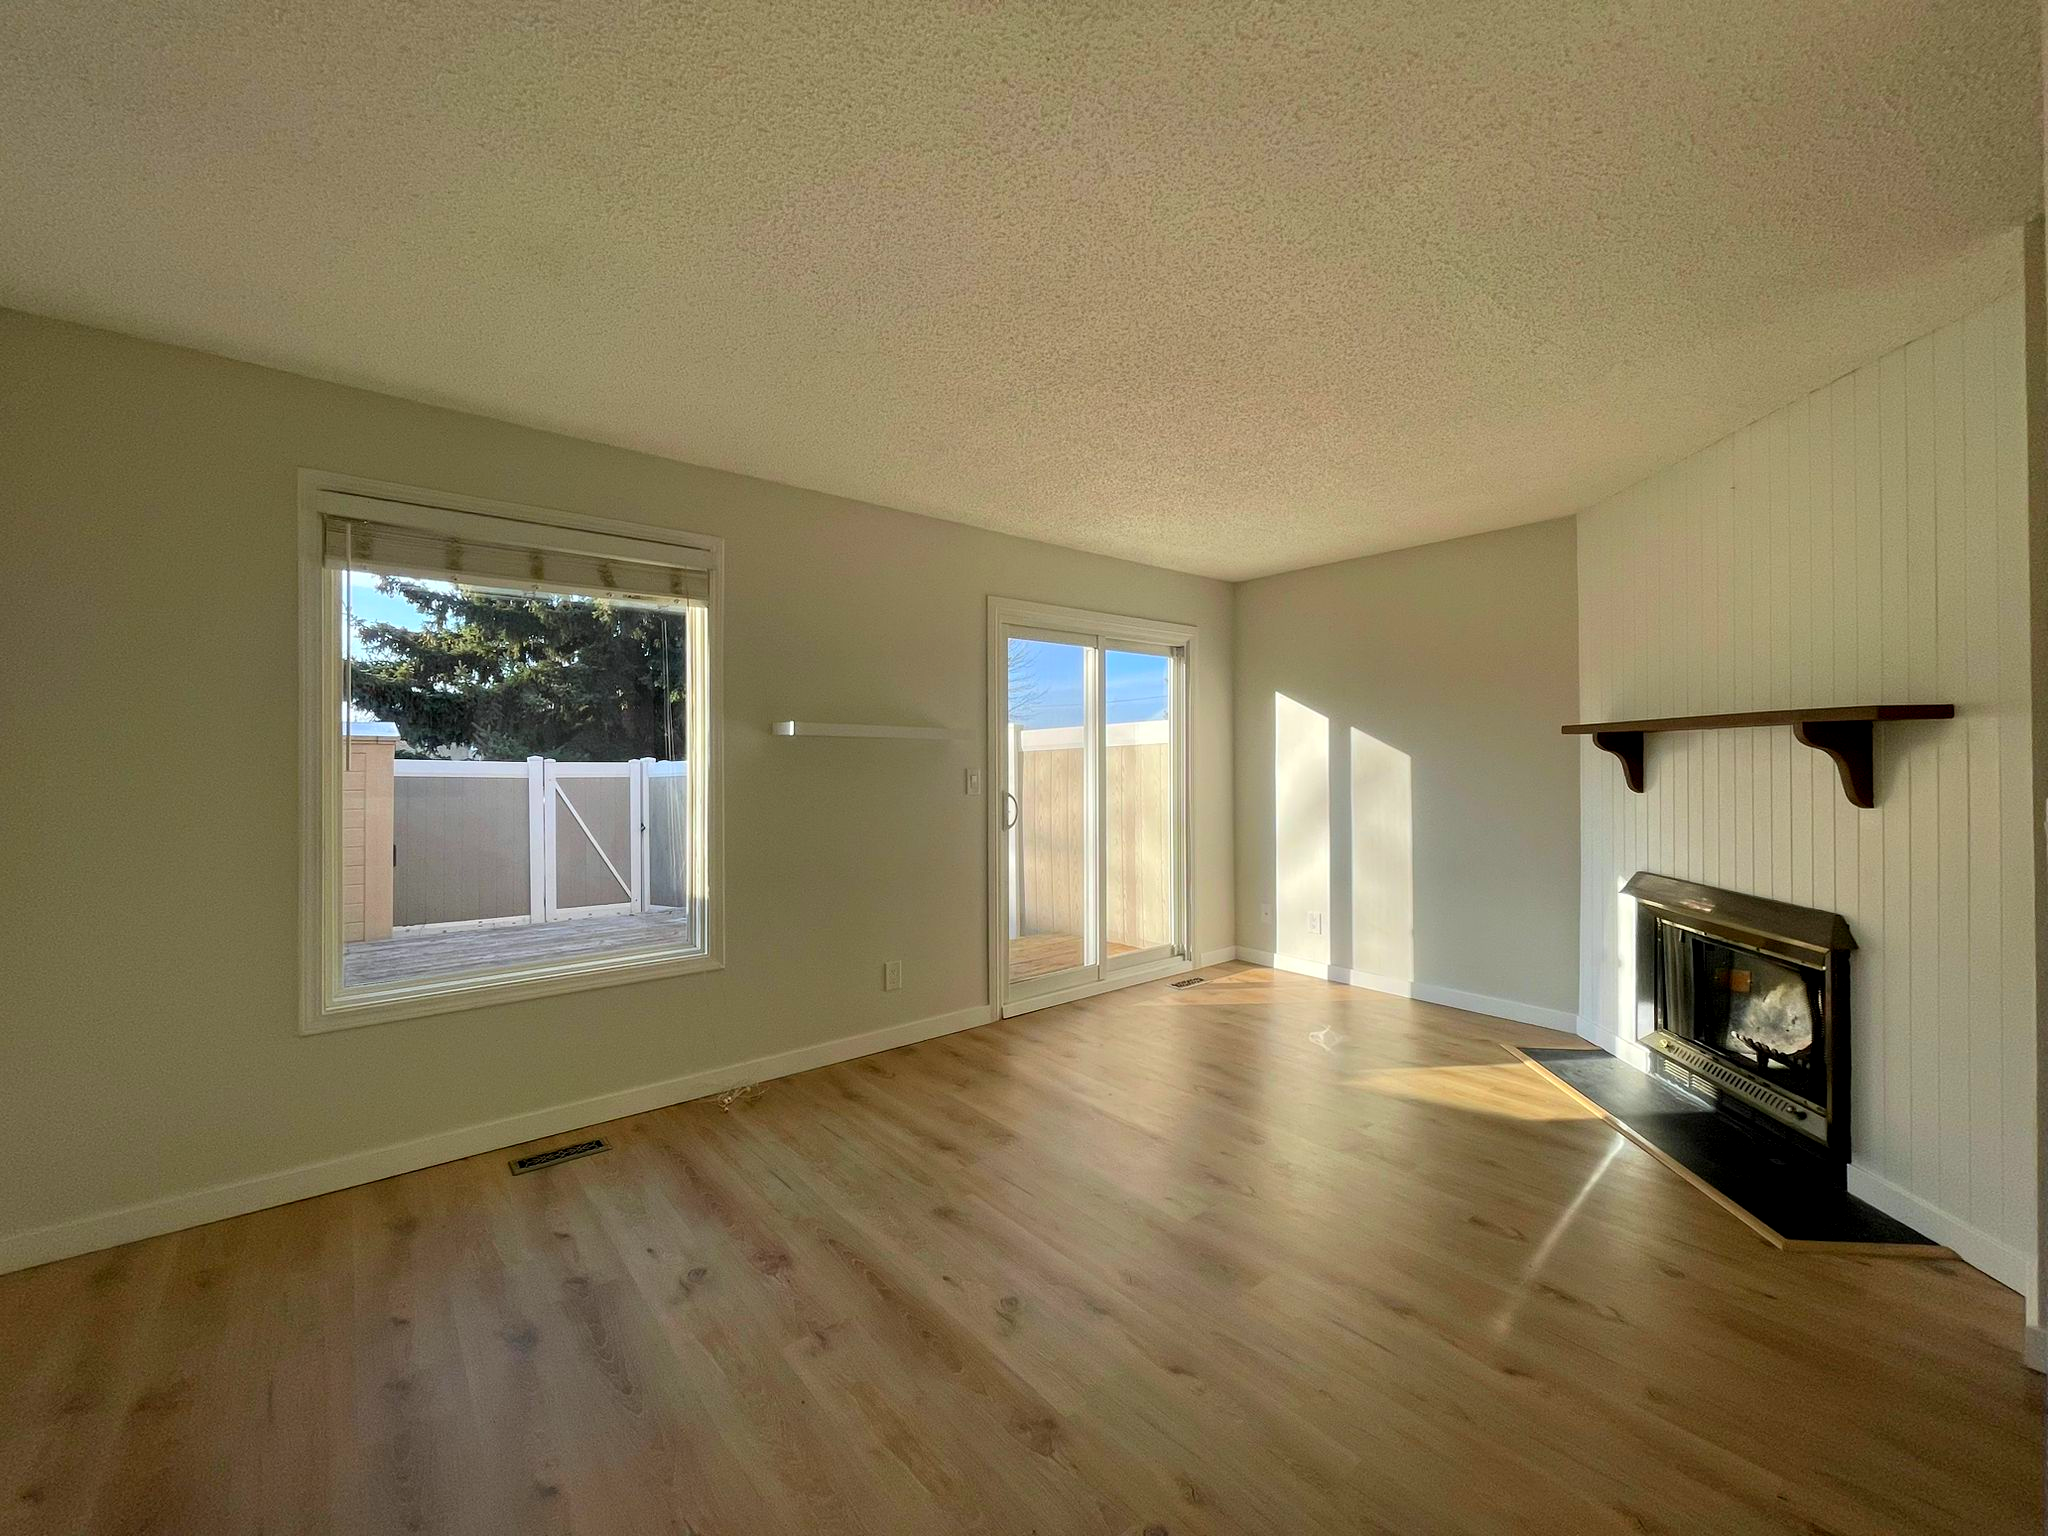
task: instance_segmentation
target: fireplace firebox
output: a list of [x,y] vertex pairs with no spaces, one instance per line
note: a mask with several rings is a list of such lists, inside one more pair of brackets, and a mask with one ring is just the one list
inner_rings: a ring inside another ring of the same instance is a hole
[[1637,904],[1637,1033],[1656,1075],[1845,1169],[1850,1155],[1849,1093],[1849,961],[1856,944],[1845,920],[1836,914],[1640,872],[1623,889]]

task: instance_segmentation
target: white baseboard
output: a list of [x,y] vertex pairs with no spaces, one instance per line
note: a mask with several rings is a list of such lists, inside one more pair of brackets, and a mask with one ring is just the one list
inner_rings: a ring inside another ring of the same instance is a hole
[[1236,958],[1279,970],[1558,1031],[1575,1034],[1580,1030],[1577,1015],[1515,1000],[1462,991],[1425,982],[1415,982],[1238,946]]
[[945,1035],[991,1022],[994,1014],[985,1004],[931,1017],[379,1147],[0,1236],[0,1274],[216,1221],[714,1094],[744,1084],[769,1080]]
[[[1575,1014],[1515,1000],[1465,992],[1450,988],[1419,982],[1411,984],[1407,994],[1419,1000],[1501,1018],[1568,1034],[1576,1034],[1578,1021]],[[1396,991],[1396,984],[1390,983],[1379,990]],[[1375,986],[1379,983],[1368,981],[1352,983]]]
[[1196,961],[1197,969],[1232,962],[1239,958],[1239,951],[1234,947],[1224,947],[1201,954]]
[[1995,1280],[2024,1297],[2032,1294],[2033,1264],[2016,1249],[1873,1172],[1852,1162],[1847,1172],[1849,1193],[1900,1221],[1913,1226]]

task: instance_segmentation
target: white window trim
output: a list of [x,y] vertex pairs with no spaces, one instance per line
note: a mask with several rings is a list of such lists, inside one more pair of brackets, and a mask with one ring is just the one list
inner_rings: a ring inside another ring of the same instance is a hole
[[[724,968],[724,866],[722,672],[724,548],[718,537],[377,481],[342,473],[302,469],[298,476],[300,656],[300,1034],[310,1035],[595,988]],[[430,526],[437,511],[507,518],[538,528],[632,540],[689,555],[710,572],[704,712],[707,742],[691,744],[692,761],[703,761],[706,879],[702,950],[688,955],[633,952],[388,988],[354,1001],[339,996],[340,944],[339,760],[335,747],[342,710],[338,640],[330,621],[330,577],[323,564],[322,503],[329,493],[370,497],[422,510],[419,521]]]
[[[989,787],[987,829],[988,998],[994,1016],[1008,1016],[1194,970],[1197,952],[1195,781],[1193,773],[1198,631],[1189,625],[992,595],[988,598],[985,659],[986,747],[983,781]],[[1152,951],[1125,958],[1125,968],[1107,965],[1103,979],[1027,998],[1008,996],[1004,932],[1008,901],[1001,787],[1004,768],[1004,701],[1007,655],[1002,636],[1006,627],[1043,628],[1062,640],[1075,633],[1094,637],[1115,649],[1128,644],[1142,650],[1182,650],[1180,716],[1183,726],[1174,768],[1185,814],[1181,882],[1182,929],[1176,950],[1163,957]]]

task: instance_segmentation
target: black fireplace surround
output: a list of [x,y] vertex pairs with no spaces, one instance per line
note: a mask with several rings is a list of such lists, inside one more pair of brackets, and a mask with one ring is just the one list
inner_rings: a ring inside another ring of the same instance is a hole
[[1652,1073],[1714,1103],[1718,1109],[1802,1144],[1844,1169],[1849,1159],[1849,958],[1856,944],[1843,917],[1833,914],[1640,871],[1623,888],[1636,902],[1637,1036],[1650,1053]]

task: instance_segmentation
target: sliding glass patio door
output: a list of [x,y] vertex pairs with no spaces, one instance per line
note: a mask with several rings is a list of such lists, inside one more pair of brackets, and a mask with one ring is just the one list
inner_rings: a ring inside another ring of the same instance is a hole
[[1005,976],[1008,992],[1022,996],[1062,989],[1095,975],[1101,954],[1094,847],[1098,836],[1095,735],[1100,714],[1101,653],[1089,637],[1013,626],[1005,627],[1005,729],[1002,791],[1009,900]]
[[998,601],[992,614],[998,857],[994,957],[1004,1012],[1017,1012],[1187,967],[1186,680],[1191,636],[1178,627]]

